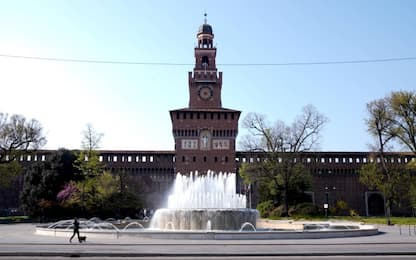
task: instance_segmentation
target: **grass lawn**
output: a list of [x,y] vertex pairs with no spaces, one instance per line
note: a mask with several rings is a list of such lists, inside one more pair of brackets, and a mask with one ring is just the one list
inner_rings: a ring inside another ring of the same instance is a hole
[[[416,225],[416,217],[391,217],[391,223],[397,225]],[[386,224],[386,222],[387,222],[385,217],[360,217],[360,221],[371,224]]]
[[[347,221],[362,222],[370,224],[386,224],[387,222],[386,218],[384,217],[364,217],[358,216],[354,217],[344,216],[331,216],[327,218],[323,217],[306,217],[296,218],[293,220],[299,221],[332,221],[330,220],[339,221]],[[391,217],[391,223],[395,225],[416,225],[416,217]],[[292,220],[294,219],[292,218],[277,218],[280,219],[288,219]]]
[[27,220],[30,218],[27,216],[7,216],[5,217],[0,217],[0,222],[6,222],[16,223]]

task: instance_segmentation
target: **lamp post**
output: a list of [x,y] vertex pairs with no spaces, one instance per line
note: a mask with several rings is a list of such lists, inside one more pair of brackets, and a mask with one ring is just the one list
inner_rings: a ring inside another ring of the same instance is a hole
[[[324,205],[325,217],[328,217],[329,201],[329,196],[330,190],[329,192],[330,188],[327,186],[325,186],[325,201]],[[331,189],[334,191],[336,190],[336,187],[334,186],[333,185]]]

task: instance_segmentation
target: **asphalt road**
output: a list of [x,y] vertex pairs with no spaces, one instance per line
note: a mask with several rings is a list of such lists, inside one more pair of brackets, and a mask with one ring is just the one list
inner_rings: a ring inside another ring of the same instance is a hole
[[[246,257],[242,256],[236,257],[130,257],[122,258],[122,260],[160,260],[177,259],[190,260],[194,259],[205,260],[219,260],[223,259],[230,260],[255,260],[259,259],[268,260],[273,259],[280,260],[305,260],[303,259],[312,260],[328,260],[332,259],[343,260],[354,260],[359,259],[366,260],[384,260],[411,259],[415,259],[415,256],[395,255],[397,256],[391,255],[393,256],[361,256],[357,259],[357,256],[306,256],[298,257],[300,256],[288,257],[287,256],[281,257],[272,256],[258,257]],[[68,257],[0,257],[0,260],[63,260],[68,259]],[[109,257],[84,257],[81,259],[90,260],[96,260],[100,259],[105,260],[111,260],[115,258]]]
[[81,257],[85,259],[113,259],[117,258],[128,259],[255,259],[416,259],[416,236],[412,228],[402,227],[401,234],[399,227],[391,227],[383,226],[379,227],[382,233],[374,236],[346,238],[282,240],[185,240],[132,238],[88,238],[87,244],[69,243],[67,237],[60,237],[42,236],[34,234],[35,226],[30,224],[21,224],[17,225],[0,225],[0,260],[5,259],[65,259],[69,257]]

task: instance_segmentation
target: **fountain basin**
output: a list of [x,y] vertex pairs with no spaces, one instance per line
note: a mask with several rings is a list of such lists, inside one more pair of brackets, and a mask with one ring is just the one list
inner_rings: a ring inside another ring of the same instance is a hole
[[[105,238],[116,239],[120,238],[139,239],[148,239],[201,240],[265,240],[288,239],[308,239],[331,238],[339,238],[365,236],[375,235],[379,234],[378,229],[371,225],[365,225],[354,223],[337,223],[328,225],[329,227],[325,226],[320,229],[287,229],[283,230],[269,229],[258,229],[255,231],[230,231],[214,230],[210,231],[204,230],[185,230],[181,231],[173,230],[157,230],[138,228],[133,227],[126,229],[103,229],[81,228],[80,233],[88,237],[90,242],[92,238]],[[63,227],[59,228],[49,228],[45,226],[38,226],[36,229],[36,234],[41,235],[60,237],[65,237],[69,238],[72,234],[72,229]]]
[[226,231],[235,230],[240,230],[244,223],[250,223],[255,228],[257,218],[259,214],[257,210],[245,208],[233,209],[225,208],[227,209],[205,209],[179,209],[161,208],[163,209],[158,209],[153,217],[150,225],[150,229],[157,230],[202,230],[206,231],[215,230],[222,230]]

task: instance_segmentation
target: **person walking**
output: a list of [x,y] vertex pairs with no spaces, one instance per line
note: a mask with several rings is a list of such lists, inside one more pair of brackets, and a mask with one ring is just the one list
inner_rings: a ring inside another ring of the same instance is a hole
[[72,240],[76,234],[80,243],[81,243],[81,241],[79,231],[79,223],[77,218],[75,216],[73,224],[73,234],[69,240],[70,243],[72,243]]

